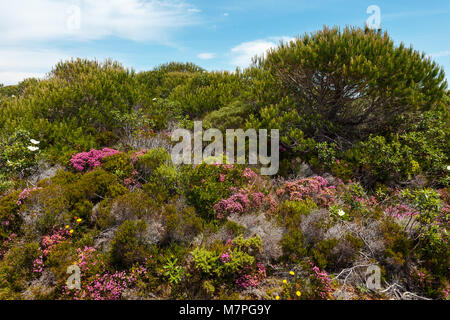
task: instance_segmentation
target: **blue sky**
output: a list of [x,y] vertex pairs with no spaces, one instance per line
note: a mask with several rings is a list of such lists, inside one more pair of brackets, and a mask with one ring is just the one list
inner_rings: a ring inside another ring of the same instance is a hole
[[402,42],[430,55],[450,74],[450,0],[419,1],[366,0],[318,0],[314,1],[298,0],[246,0],[228,0],[224,1],[202,0],[158,0],[18,0],[12,1],[0,0],[0,83],[13,84],[29,76],[43,77],[58,61],[78,57],[102,59],[111,58],[140,72],[169,61],[193,62],[209,70],[234,70],[237,66],[246,67],[253,55],[260,54],[281,41],[320,29],[325,25],[334,26],[363,26],[370,15],[366,11],[370,5],[377,5],[381,11],[381,25],[397,43]]

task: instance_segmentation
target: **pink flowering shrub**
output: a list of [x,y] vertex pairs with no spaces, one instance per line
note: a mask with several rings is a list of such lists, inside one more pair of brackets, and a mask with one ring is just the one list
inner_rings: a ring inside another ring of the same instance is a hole
[[17,202],[17,205],[21,205],[24,201],[26,199],[30,196],[33,191],[36,191],[42,189],[41,187],[35,187],[31,188],[27,188],[25,189],[19,194]]
[[266,278],[266,268],[261,262],[257,262],[255,266],[246,265],[242,273],[235,281],[239,288],[246,289],[256,287]]
[[333,292],[333,288],[331,280],[328,275],[326,271],[321,270],[310,261],[308,260],[307,264],[309,265],[310,280],[313,288],[313,295],[321,299],[325,299],[330,298]]
[[147,153],[147,150],[143,149],[142,150],[135,152],[131,155],[131,159],[133,164],[137,163],[140,157],[141,157]]
[[216,204],[214,206],[218,219],[222,219],[231,214],[241,214],[250,210],[256,210],[262,207],[265,202],[265,195],[261,192],[252,192],[245,189],[241,189],[238,193],[233,194],[230,198],[221,200]]
[[327,180],[319,176],[309,178],[305,178],[293,181],[287,181],[281,188],[276,191],[277,196],[283,198],[287,198],[292,201],[295,200],[305,200],[309,198],[313,199],[317,205],[325,207],[330,205],[335,202],[335,196],[336,190],[335,186],[329,186]]
[[58,244],[67,240],[71,237],[69,230],[65,229],[59,229],[53,231],[50,235],[46,235],[43,237],[41,245],[39,249],[42,254],[37,258],[33,262],[33,273],[42,273],[44,267],[44,263],[45,259],[53,248]]
[[[194,206],[196,210],[201,216],[210,218],[217,215],[214,206],[224,199],[228,199],[232,194],[236,192],[236,188],[241,188],[245,182],[241,168],[230,164],[203,164],[194,167],[190,166],[185,167],[182,173],[185,195],[190,204]],[[242,205],[247,201],[244,196],[236,200]],[[224,206],[223,210],[226,210]]]
[[409,206],[404,204],[399,204],[395,206],[388,206],[385,211],[387,215],[399,219],[407,217],[411,217],[419,214],[419,212],[418,212]]
[[83,152],[76,154],[71,157],[70,162],[75,169],[80,172],[86,171],[92,169],[101,165],[101,161],[106,157],[121,153],[119,151],[109,148],[105,148],[101,150],[92,149],[88,152]]
[[100,260],[98,252],[94,248],[85,246],[83,249],[77,249],[78,256],[77,265],[79,266],[81,274],[81,283],[79,289],[70,289],[66,286],[63,286],[62,291],[63,296],[77,300],[120,300],[124,291],[134,285],[139,278],[148,271],[144,266],[138,266],[134,267],[129,271],[116,271],[112,272],[107,270],[106,265]]
[[10,246],[17,238],[17,234],[15,233],[11,233],[13,234],[10,234],[8,238],[7,238],[1,243],[0,250],[0,258],[1,260],[10,248]]

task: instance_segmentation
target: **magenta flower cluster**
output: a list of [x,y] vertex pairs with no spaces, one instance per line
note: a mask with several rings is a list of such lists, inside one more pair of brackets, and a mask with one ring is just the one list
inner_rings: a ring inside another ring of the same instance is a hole
[[[139,277],[147,272],[146,268],[142,266],[135,267],[129,272],[124,271],[108,272],[106,269],[104,264],[99,262],[95,255],[97,249],[85,246],[84,249],[78,249],[78,259],[77,264],[80,268],[82,278],[81,289],[71,290],[64,286],[62,291],[63,295],[71,297],[76,300],[120,300],[124,291],[132,286],[137,281]],[[101,274],[92,270],[98,265],[100,266]]]
[[236,193],[229,198],[220,200],[214,207],[218,219],[223,219],[230,214],[241,214],[250,210],[251,209],[257,209],[261,208],[265,201],[265,197],[263,193],[259,192],[253,192],[243,189],[241,189]]
[[369,198],[367,198],[355,196],[354,195],[353,200],[360,203],[365,206],[372,207],[377,205],[378,203],[376,197],[372,196]]
[[8,238],[3,241],[1,246],[0,247],[0,259],[2,259],[6,253],[7,253],[9,249],[9,245],[16,240],[17,236],[17,234],[16,233],[12,233]]
[[31,188],[27,188],[25,189],[19,194],[17,202],[17,205],[21,205],[24,201],[26,199],[30,196],[32,192],[38,190],[43,189],[40,187],[35,187]]
[[131,159],[133,164],[134,164],[138,161],[140,157],[147,153],[147,150],[143,149],[142,150],[135,152],[131,155]]
[[402,218],[414,216],[419,214],[418,212],[407,205],[403,204],[400,204],[396,206],[391,206],[387,207],[385,213],[395,218],[401,219]]
[[41,245],[39,249],[42,253],[40,256],[33,261],[33,272],[38,273],[42,273],[44,266],[44,260],[52,249],[59,243],[66,241],[71,235],[69,231],[65,229],[60,229],[58,230],[54,230],[51,235],[46,235],[43,237]]
[[310,198],[314,200],[318,205],[323,206],[329,206],[335,202],[335,198],[336,186],[329,186],[327,180],[320,176],[316,176],[311,178],[304,178],[297,180],[291,181],[287,181],[281,188],[277,190],[277,196],[282,197],[286,195],[288,196],[289,200],[293,201],[296,200],[304,200]]
[[256,270],[251,270],[254,269],[249,267],[247,268],[249,272],[244,274],[240,276],[235,280],[236,284],[243,289],[245,289],[253,287],[257,287],[262,280],[266,278],[266,269],[264,265],[260,262],[256,262]]
[[223,252],[221,256],[220,257],[221,262],[223,263],[227,263],[231,261],[231,254],[230,250],[226,250],[228,251]]
[[101,150],[92,149],[88,152],[83,152],[76,154],[72,156],[70,162],[75,169],[80,172],[95,168],[101,165],[101,160],[106,157],[121,153],[119,151],[109,148],[105,148]]
[[313,280],[316,284],[315,292],[318,294],[321,299],[327,299],[333,291],[332,287],[332,283],[331,280],[326,272],[327,271],[322,271],[310,261],[308,261],[312,271],[312,275],[311,275]]

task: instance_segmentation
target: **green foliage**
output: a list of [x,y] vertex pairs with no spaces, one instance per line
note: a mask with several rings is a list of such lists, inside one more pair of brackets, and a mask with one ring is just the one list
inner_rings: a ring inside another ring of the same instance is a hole
[[130,177],[132,173],[133,169],[130,156],[124,153],[119,153],[114,155],[106,157],[102,159],[102,166],[101,164],[102,169],[117,176],[122,179],[126,177]]
[[[242,235],[233,240],[230,246],[215,247],[215,250],[210,250],[198,247],[192,251],[192,255],[195,267],[197,269],[203,273],[206,277],[214,279],[215,277],[224,279],[236,277],[239,272],[244,270],[245,267],[252,265],[256,262],[255,257],[260,251],[262,247],[262,243],[260,237],[256,236],[246,239],[244,239]],[[221,257],[224,252],[229,254],[229,260],[225,262]]]
[[[17,203],[18,197],[20,192],[16,191],[9,194],[0,198],[0,242],[2,242],[9,237],[12,233],[16,233],[19,231],[22,221],[22,220],[18,214],[19,207]],[[6,222],[9,224],[6,227]]]
[[[224,165],[215,165],[203,163],[194,167],[190,166],[183,167],[182,176],[186,198],[195,208],[197,212],[205,218],[211,218],[214,214],[213,206],[222,199],[228,198],[231,194],[230,189],[232,187],[238,187],[242,185],[244,181],[244,179],[241,174],[242,170],[236,166]],[[221,175],[226,175],[227,177],[224,181],[220,181]]]
[[148,252],[148,246],[145,241],[145,232],[147,228],[147,224],[143,220],[133,221],[129,220],[124,222],[117,231],[110,247],[109,256],[110,262],[115,266],[122,268],[128,268],[138,262],[143,263]]
[[217,110],[211,112],[207,114],[203,120],[203,123],[206,128],[217,128],[223,132],[227,129],[233,129],[243,128],[245,125],[245,120],[248,116],[251,110],[251,106],[248,104],[238,100],[236,100],[224,106]]
[[180,103],[180,114],[188,115],[192,120],[207,113],[221,108],[227,105],[240,95],[243,87],[243,81],[240,73],[219,72],[203,73],[195,73],[186,83],[175,88],[169,98]]
[[167,259],[167,263],[163,266],[163,269],[165,269],[164,275],[169,278],[169,283],[173,283],[176,284],[181,281],[182,278],[184,274],[184,270],[182,266],[178,265],[177,266],[178,259],[174,258],[176,259],[170,260],[172,259]]
[[40,252],[38,243],[34,242],[30,242],[21,246],[16,246],[11,249],[0,262],[0,299],[4,300],[20,297],[15,295],[26,288],[27,282],[31,280],[32,276],[33,261],[39,256]]
[[165,222],[166,230],[166,241],[174,241],[182,243],[189,243],[203,228],[203,222],[201,218],[197,215],[193,207],[186,207],[178,211],[174,205],[166,205],[163,209],[162,215]]
[[[396,46],[386,33],[347,27],[343,29],[325,27],[324,29],[310,35],[307,34],[288,43],[283,43],[268,54],[258,60],[258,66],[269,73],[282,88],[284,94],[294,99],[295,110],[300,114],[317,116],[333,125],[325,129],[332,129],[335,133],[352,137],[348,134],[360,135],[366,132],[394,131],[399,116],[412,112],[428,110],[442,102],[446,91],[446,84],[444,72],[437,64],[411,48],[407,48],[402,44]],[[397,72],[403,68],[407,68],[410,72]],[[318,134],[327,134],[319,128]]]

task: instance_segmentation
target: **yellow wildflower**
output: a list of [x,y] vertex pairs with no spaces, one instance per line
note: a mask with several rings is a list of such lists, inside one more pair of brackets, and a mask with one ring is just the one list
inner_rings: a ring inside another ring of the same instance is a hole
[[277,300],[281,299],[280,298],[278,295],[274,298]]
[[290,275],[294,276],[295,274],[295,272],[293,271],[288,272],[290,273]]
[[285,278],[283,281],[284,284],[287,284],[287,280]]
[[70,233],[71,234],[75,231],[72,229],[69,231]]
[[301,292],[299,291],[297,291],[296,294],[299,298],[301,296]]
[[79,223],[83,220],[80,218],[76,220],[77,222],[78,223]]
[[68,228],[71,226],[67,225],[65,227],[66,229],[70,229]]

